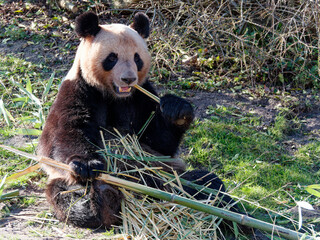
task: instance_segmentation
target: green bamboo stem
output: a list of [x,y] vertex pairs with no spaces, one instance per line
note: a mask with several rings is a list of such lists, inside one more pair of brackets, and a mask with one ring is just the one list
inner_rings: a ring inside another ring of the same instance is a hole
[[136,156],[132,157],[132,156],[118,154],[110,153],[103,153],[107,156],[116,158],[120,158],[126,160],[134,160],[138,161],[153,162],[157,161],[166,162],[172,162],[177,161],[177,159],[171,158],[165,157],[167,156],[148,157],[144,157]]
[[[283,227],[274,225],[248,216],[222,209],[193,200],[160,190],[136,183],[125,180],[106,174],[101,174],[97,179],[116,186],[121,187],[140,193],[163,200],[174,203],[194,209],[200,211],[217,216],[218,217],[238,223],[242,225],[262,230],[268,232],[272,234],[275,233],[284,238],[291,240],[298,240],[303,237],[307,240],[315,240],[315,238],[310,236],[303,236],[303,234]],[[0,147],[15,153],[38,161],[44,164],[49,164],[52,166],[70,171],[71,171],[69,165],[61,163],[49,158],[38,156],[20,151],[7,146],[0,145]]]
[[151,93],[145,89],[138,85],[135,85],[134,87],[142,92],[151,98],[155,101],[159,103],[160,103],[160,98]]
[[[248,216],[222,209],[202,203],[198,201],[193,200],[173,194],[157,189],[125,180],[114,177],[106,174],[102,174],[97,179],[104,181],[110,184],[125,188],[140,193],[163,200],[167,201],[181,205],[200,211],[228,220],[250,227],[262,230],[271,233],[275,233],[284,238],[291,240],[299,240],[303,235],[303,234],[289,229],[262,221]],[[304,236],[304,239],[312,240],[315,238],[308,236]]]
[[19,196],[19,190],[16,190],[9,192],[1,195],[0,198],[0,202],[2,202],[9,199],[9,198]]
[[[216,195],[220,193],[223,194],[225,193],[220,191],[219,191],[215,189],[209,188],[209,186],[205,186],[196,184],[188,180],[186,180],[181,177],[179,177],[179,181],[180,181],[182,185],[193,188],[204,193]],[[175,181],[176,181],[176,177],[174,175],[169,173],[162,170],[159,170],[160,174],[166,177],[170,178]]]

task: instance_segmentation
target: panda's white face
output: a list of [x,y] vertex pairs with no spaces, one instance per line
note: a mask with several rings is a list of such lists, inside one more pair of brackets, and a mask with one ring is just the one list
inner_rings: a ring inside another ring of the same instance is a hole
[[103,91],[107,91],[115,97],[119,97],[121,98],[130,96],[134,90],[133,86],[137,84],[141,85],[145,82],[150,66],[151,58],[144,40],[135,30],[128,26],[120,24],[112,24],[110,25],[100,25],[101,29],[96,36],[90,36],[83,38],[78,50],[77,56],[80,62],[80,67],[81,73],[84,78],[90,85],[95,86]]

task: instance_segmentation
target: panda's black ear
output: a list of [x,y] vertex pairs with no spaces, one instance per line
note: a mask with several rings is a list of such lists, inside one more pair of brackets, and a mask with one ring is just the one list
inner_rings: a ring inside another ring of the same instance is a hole
[[100,30],[100,28],[98,24],[98,17],[95,13],[91,12],[86,12],[77,17],[75,20],[76,25],[75,30],[77,34],[81,37],[95,36]]
[[150,32],[149,19],[147,15],[141,12],[139,12],[134,15],[133,23],[129,26],[138,32],[143,38],[147,38],[149,36]]

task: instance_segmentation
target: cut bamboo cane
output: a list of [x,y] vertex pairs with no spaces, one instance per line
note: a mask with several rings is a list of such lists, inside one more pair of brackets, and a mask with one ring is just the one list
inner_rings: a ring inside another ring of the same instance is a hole
[[9,192],[1,195],[0,198],[0,202],[2,202],[13,197],[15,197],[19,196],[19,190],[16,190]]
[[[314,240],[316,239],[310,236],[305,236],[301,233],[279,226],[269,223],[244,215],[209,205],[190,199],[160,190],[136,183],[125,180],[106,174],[101,174],[97,179],[116,186],[131,190],[135,192],[140,193],[163,200],[184,206],[193,209],[210,214],[217,216],[221,218],[235,222],[242,225],[262,230],[268,232],[272,234],[276,233],[280,236],[290,240],[298,240],[302,237],[307,240]],[[69,171],[71,171],[70,166],[46,157],[42,157],[26,153],[6,146],[0,145],[0,147],[23,156],[27,155],[32,159],[34,159],[42,163]]]
[[[276,233],[280,236],[292,240],[298,240],[304,235],[300,233],[280,226],[277,226],[248,216],[222,209],[212,206],[193,200],[173,194],[157,189],[152,188],[147,186],[132,182],[121,179],[105,174],[101,174],[97,179],[101,180],[110,184],[129,189],[136,192],[145,194],[156,198],[174,203],[185,206],[190,208],[217,216],[226,220],[228,220],[250,227],[262,230],[271,233]],[[312,240],[315,238],[308,236],[304,236],[304,239]]]
[[155,95],[151,93],[145,89],[138,85],[135,85],[134,87],[142,92],[151,98],[155,101],[159,103],[160,103],[160,98]]

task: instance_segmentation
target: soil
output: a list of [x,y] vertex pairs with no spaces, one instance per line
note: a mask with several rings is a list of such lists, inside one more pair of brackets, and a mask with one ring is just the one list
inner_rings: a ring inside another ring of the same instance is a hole
[[[102,230],[79,229],[65,224],[58,221],[51,216],[49,206],[45,198],[43,189],[30,185],[25,189],[20,191],[20,196],[31,196],[36,197],[35,203],[29,206],[22,208],[24,207],[15,208],[11,206],[10,215],[0,219],[0,239],[45,239],[49,240],[58,239],[106,239],[105,235],[101,234]],[[5,208],[5,203],[0,203],[0,208]],[[39,213],[46,213],[46,216],[39,216]]]
[[[210,117],[206,112],[209,105],[215,107],[219,105],[222,106],[236,108],[239,113],[248,113],[253,114],[261,120],[261,124],[259,128],[263,129],[273,124],[282,107],[287,107],[288,103],[284,103],[282,99],[274,95],[270,95],[262,98],[254,98],[249,95],[241,93],[236,93],[225,90],[222,90],[214,92],[190,91],[185,95],[189,95],[188,100],[194,104],[197,118],[202,119]],[[304,94],[295,96],[295,102],[301,102],[300,105],[292,107],[292,111],[300,111],[293,114],[303,123],[300,130],[291,132],[286,138],[285,143],[287,143],[292,150],[296,149],[315,139],[319,139],[320,135],[320,102],[312,99],[311,95],[309,96]],[[312,102],[311,107],[307,109],[304,105],[308,98]]]
[[[320,137],[320,101],[310,92],[298,93],[292,92],[289,101],[285,100],[282,96],[269,94],[264,96],[259,96],[257,88],[247,89],[251,94],[240,92],[235,92],[225,89],[209,92],[190,90],[186,91],[185,95],[190,102],[195,106],[196,117],[200,119],[208,118],[210,115],[205,112],[210,105],[214,107],[218,105],[229,107],[236,108],[243,113],[252,113],[261,119],[261,129],[274,123],[276,117],[282,107],[289,107],[294,115],[301,120],[302,126],[299,130],[289,134],[284,142],[290,152]],[[11,210],[9,215],[0,219],[0,239],[4,238],[23,239],[64,239],[73,238],[98,239],[107,238],[99,230],[95,231],[84,229],[80,229],[57,222],[53,217],[50,217],[50,208],[44,197],[44,190],[32,184],[20,190],[20,196],[36,196],[37,200],[32,205]],[[76,46],[77,40],[73,40],[72,33],[68,38],[61,40],[54,39],[56,48],[49,48],[47,44],[53,39],[47,39],[38,44],[30,44],[27,40],[7,41],[2,40],[0,43],[0,51],[1,55],[8,54],[18,56],[36,64],[43,63],[54,71],[58,71],[61,77],[66,74],[72,63],[74,52],[65,53],[60,49],[68,43]],[[8,139],[0,141],[7,145],[15,147],[22,147],[32,140],[29,136],[16,136]],[[6,22],[10,16],[8,16],[0,21],[0,29],[4,29]],[[315,217],[319,217],[320,212],[317,208],[316,211],[309,213]],[[49,217],[39,217],[38,213],[48,213]],[[0,209],[5,210],[6,206],[4,203],[0,203]],[[2,14],[7,13],[6,9],[1,9]]]

